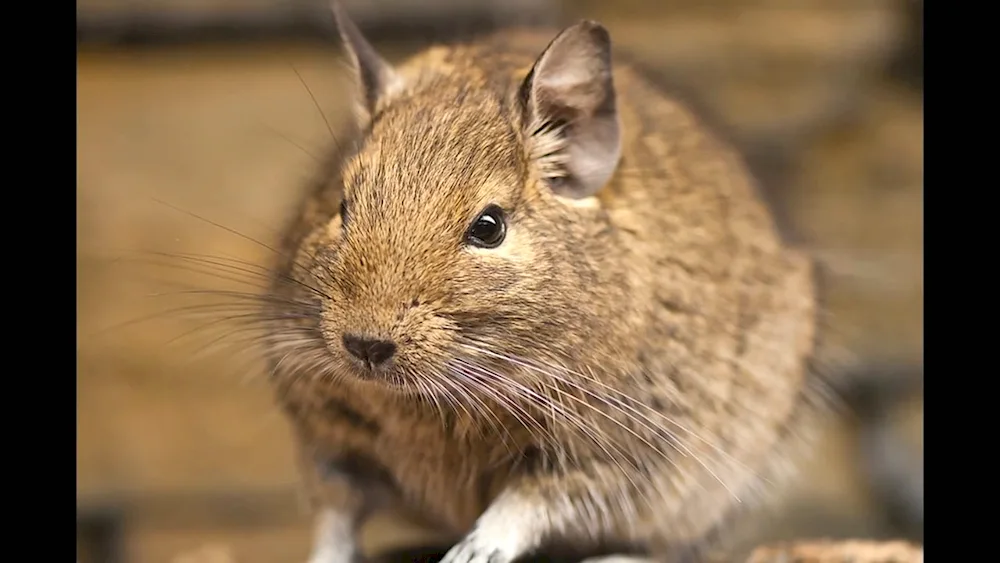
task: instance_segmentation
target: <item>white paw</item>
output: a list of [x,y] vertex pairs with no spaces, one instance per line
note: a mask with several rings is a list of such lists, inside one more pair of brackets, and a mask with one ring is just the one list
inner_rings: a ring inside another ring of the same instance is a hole
[[336,549],[325,548],[314,550],[307,563],[357,563],[354,549]]
[[356,563],[357,559],[354,554],[354,549],[343,549],[339,550],[331,549],[318,549],[313,551],[309,558],[309,563]]
[[638,556],[618,555],[613,555],[611,556],[606,556],[589,558],[582,561],[581,563],[654,563],[653,559]]
[[354,540],[352,518],[345,513],[332,509],[326,509],[321,511],[316,520],[315,541],[308,563],[357,563],[357,552]]
[[441,559],[440,563],[511,563],[518,555],[505,550],[502,546],[486,541],[472,533],[456,545]]
[[513,494],[500,496],[478,519],[473,530],[451,549],[439,563],[510,563],[537,548],[542,536],[542,531],[549,528],[548,508],[532,499],[526,499]]

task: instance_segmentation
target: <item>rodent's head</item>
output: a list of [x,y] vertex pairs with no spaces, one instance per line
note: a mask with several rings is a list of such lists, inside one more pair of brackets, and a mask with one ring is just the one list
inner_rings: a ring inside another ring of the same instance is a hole
[[314,233],[312,276],[324,291],[320,328],[336,371],[351,376],[429,392],[456,372],[489,380],[486,370],[501,357],[538,361],[575,350],[597,335],[589,328],[603,324],[586,305],[594,299],[594,274],[601,269],[597,250],[606,215],[595,195],[612,176],[620,156],[620,133],[610,66],[610,44],[607,32],[597,24],[585,21],[560,33],[529,68],[503,88],[483,69],[434,70],[419,60],[395,70],[377,54],[342,13],[337,20],[360,86],[361,137],[356,151],[344,160],[335,180],[342,188],[340,211]]

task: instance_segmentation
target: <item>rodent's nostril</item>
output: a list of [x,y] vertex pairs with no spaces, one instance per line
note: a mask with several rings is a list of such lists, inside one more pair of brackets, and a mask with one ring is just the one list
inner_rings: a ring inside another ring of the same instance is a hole
[[393,342],[387,341],[377,341],[370,344],[368,350],[368,357],[372,364],[377,365],[388,361],[394,354],[396,350],[396,346]]
[[397,348],[395,344],[390,341],[370,339],[348,334],[345,334],[342,338],[344,348],[352,355],[358,359],[367,363],[373,366],[379,365],[391,359]]

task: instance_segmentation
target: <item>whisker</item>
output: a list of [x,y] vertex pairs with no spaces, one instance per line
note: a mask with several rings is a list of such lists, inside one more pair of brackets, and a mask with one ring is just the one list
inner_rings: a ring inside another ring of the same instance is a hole
[[265,243],[236,230],[204,217],[190,211],[185,210],[152,196],[153,201],[179,212],[204,222],[257,245],[273,253],[277,256],[288,260],[304,270],[308,272],[308,268],[296,261],[294,256],[290,256],[280,251]]
[[[600,386],[603,390],[629,401],[615,400],[615,405],[621,408],[627,409],[647,422],[658,428],[662,428],[646,415],[638,411],[632,404],[637,405],[647,411],[703,443],[720,455],[727,461],[735,464],[740,469],[748,472],[755,477],[760,478],[753,470],[732,456],[723,449],[692,430],[687,428],[666,415],[655,410],[648,406],[636,401],[626,394],[600,381],[592,376],[560,366],[542,362],[550,367],[581,378]],[[677,436],[668,430],[663,428],[669,437],[677,441],[684,451],[678,451],[683,455],[694,454],[684,444],[679,441]],[[608,397],[598,396],[587,390],[587,392],[599,400],[608,401]],[[654,429],[647,426],[643,427],[654,432]],[[526,359],[520,358],[520,360],[529,363]],[[549,372],[543,372],[549,375],[555,376]]]
[[[149,254],[166,258],[170,258],[207,266],[212,266],[231,273],[243,273],[251,276],[255,276],[264,281],[268,282],[268,286],[261,287],[265,289],[274,281],[288,282],[303,288],[321,297],[329,299],[328,295],[312,285],[307,284],[289,275],[276,273],[269,268],[245,261],[227,257],[195,254],[151,252]],[[157,265],[171,265],[160,263]]]
[[316,155],[302,146],[286,135],[282,133],[273,127],[265,124],[264,127],[270,132],[286,141],[298,149],[318,163],[322,160]]
[[[502,409],[515,419],[519,424],[533,436],[535,436],[526,421],[532,421],[533,419],[515,403],[487,386],[472,373],[467,370],[473,366],[463,362],[455,362],[461,364],[458,366],[451,366],[452,371],[458,375],[463,382],[469,384],[474,390],[489,397],[498,407]],[[467,393],[468,398],[483,404],[480,400],[476,398],[475,393]],[[526,415],[524,418],[516,411],[518,410]],[[503,428],[505,426],[497,419],[498,424]],[[504,432],[510,437],[509,430]],[[508,451],[514,452],[509,446]]]
[[217,318],[183,333],[167,341],[168,345],[193,335],[226,323],[231,323],[235,321],[252,321],[261,325],[249,324],[241,326],[232,332],[227,333],[222,337],[243,333],[250,330],[257,330],[266,331],[271,328],[270,324],[279,320],[304,319],[308,319],[311,317],[303,316],[283,316],[275,318],[265,318],[261,319],[256,313],[246,313],[248,314],[230,315]]
[[[532,425],[542,433],[541,437],[544,442],[549,436],[549,431],[523,408],[514,401],[491,389],[477,375],[484,374],[484,370],[479,366],[460,358],[455,358],[453,362],[459,364],[459,373],[466,378],[480,391],[491,396],[500,406],[506,410],[533,436]],[[519,390],[507,384],[509,390],[520,397]],[[489,377],[493,374],[485,372],[485,376]]]
[[[511,446],[511,442],[515,442],[513,437],[510,432],[489,405],[481,399],[474,393],[470,393],[455,382],[451,382],[460,389],[460,395],[470,401],[470,405],[485,416],[494,434],[500,436],[506,450],[510,453],[514,452],[515,448]],[[485,391],[470,378],[466,377],[462,381],[473,386],[478,390]]]
[[337,137],[325,113],[311,89],[295,65],[291,60],[287,59],[286,60],[311,99],[315,107],[321,116],[334,143],[338,143]]
[[207,296],[219,296],[235,300],[230,305],[239,305],[250,306],[251,302],[256,307],[262,305],[281,305],[296,309],[313,311],[319,309],[315,303],[307,301],[302,301],[266,294],[249,293],[227,290],[205,290],[194,289],[190,290],[181,290],[170,292],[160,292],[147,294],[148,297]]
[[[632,471],[625,470],[621,460],[628,464],[637,472],[640,468],[617,444],[608,441],[576,416],[561,405],[557,405],[549,398],[531,391],[530,393],[543,403],[557,411],[563,416],[563,420],[570,423],[576,430],[582,433],[591,440],[594,445],[603,451],[609,460],[616,465],[635,490],[643,491],[631,477]],[[488,375],[500,382],[527,390],[527,388],[504,375],[504,374],[477,366],[486,371]],[[612,450],[621,456],[620,459]],[[645,501],[650,502],[646,498],[642,497]]]
[[[437,398],[438,394],[442,389],[433,383],[430,378],[412,378],[415,384],[419,393],[430,398],[443,427],[446,425],[446,418],[443,410]],[[447,391],[442,392],[447,393]]]
[[[164,261],[150,258],[139,258],[131,261],[139,264],[172,270],[172,271],[208,277],[246,287],[250,287],[262,292],[268,289],[270,280],[262,276],[247,275],[227,269],[206,267],[200,264],[196,264]],[[136,278],[157,285],[177,287],[203,287],[203,285],[195,284],[189,280],[184,282],[167,279],[161,276],[137,275]]]
[[[171,253],[155,251],[145,252],[151,257],[143,257],[135,258],[134,261],[160,266],[168,266],[175,265],[172,261],[203,266],[211,266],[225,272],[246,274],[267,281],[274,275],[268,268],[251,263],[223,256],[207,256],[177,253]],[[161,259],[156,261],[153,257]]]
[[[532,365],[528,362],[506,355],[497,353],[474,346],[469,347],[483,354],[495,357],[553,378],[570,387],[574,388],[616,410],[652,433],[657,434],[657,429],[667,432],[668,436],[673,436],[673,434],[659,426],[652,427],[637,419],[616,405],[609,402],[602,396],[566,378]],[[594,407],[585,401],[555,387],[549,386],[554,392],[565,393],[566,397],[598,414],[630,434],[653,451],[657,452],[665,460],[680,471],[681,467],[664,452],[634,430],[626,426],[606,413]],[[679,444],[667,443],[682,455],[691,455],[695,461],[719,483],[735,499],[740,502],[739,497],[718,474],[707,465],[699,456],[695,455],[674,437]],[[687,451],[679,450],[678,445]]]
[[[723,460],[735,464],[737,468],[755,477],[760,478],[752,469],[712,442],[704,438],[694,431],[677,422],[668,416],[655,410],[648,406],[636,401],[622,392],[609,386],[592,376],[564,369],[563,371],[576,375],[600,387],[604,390],[618,395],[641,407],[648,412],[653,414],[665,422],[686,433],[707,446],[716,453],[722,456]],[[623,409],[627,409],[647,422],[660,427],[648,416],[640,412],[630,404],[619,399],[615,399],[615,404]],[[697,457],[679,438],[676,434],[666,429],[663,429],[671,439],[675,440],[682,449],[682,455],[690,455]],[[706,470],[712,471],[706,467]]]

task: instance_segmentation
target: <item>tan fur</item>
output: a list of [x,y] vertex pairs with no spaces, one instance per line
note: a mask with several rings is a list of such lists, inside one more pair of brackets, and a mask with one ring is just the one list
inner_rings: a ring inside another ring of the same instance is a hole
[[[433,48],[396,67],[397,89],[382,100],[351,143],[344,142],[287,232],[284,250],[290,255],[274,285],[273,380],[309,459],[357,463],[379,470],[387,498],[400,501],[458,540],[502,493],[545,507],[543,539],[585,545],[608,541],[635,542],[665,556],[704,539],[741,500],[750,500],[795,437],[789,422],[808,428],[812,385],[808,368],[817,335],[817,306],[811,261],[783,246],[739,156],[704,130],[694,117],[620,60],[613,67],[624,155],[611,181],[591,200],[558,198],[542,180],[550,171],[543,158],[559,138],[531,135],[517,101],[517,88],[556,32],[506,32],[463,46]],[[349,364],[339,339],[349,330],[393,340],[400,346],[392,366],[381,373],[361,375]],[[464,230],[489,202],[509,211],[509,230],[504,245],[493,251],[462,246]],[[472,387],[447,363],[457,358],[480,367],[482,386]],[[345,190],[350,204],[346,237],[337,214]],[[462,345],[474,338],[478,350]]]

